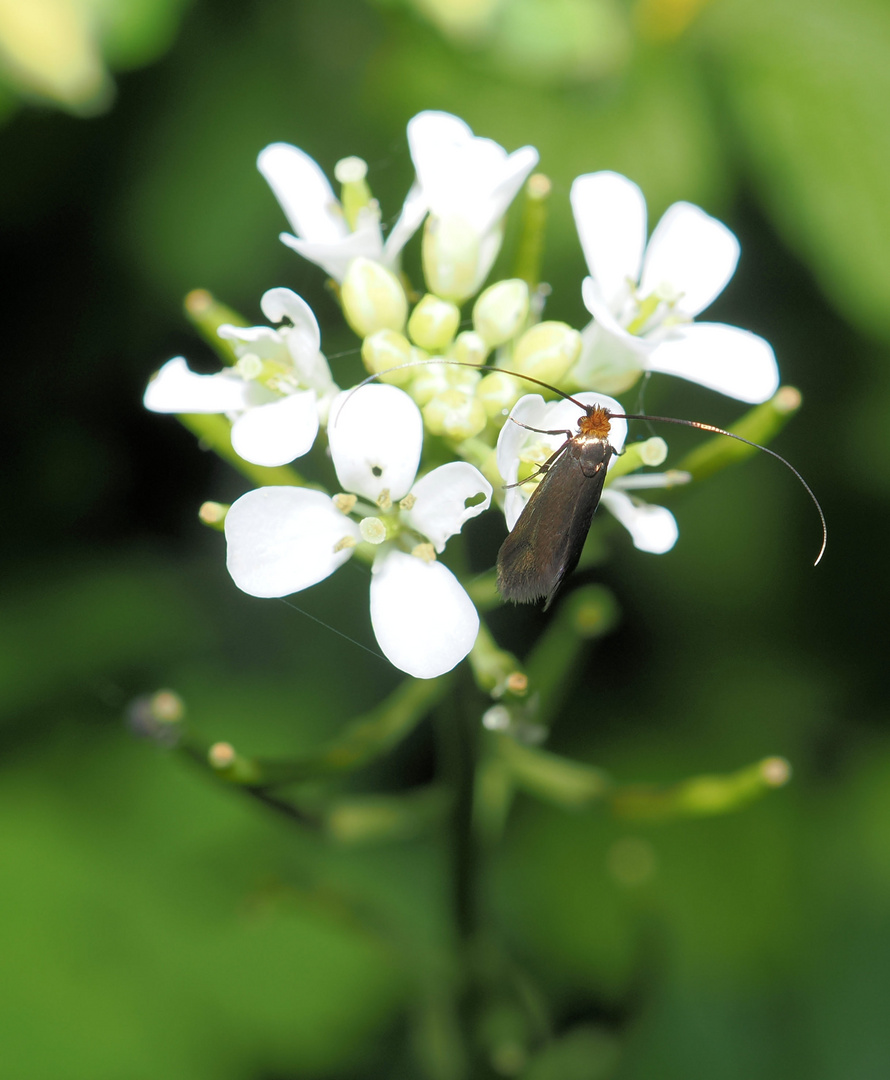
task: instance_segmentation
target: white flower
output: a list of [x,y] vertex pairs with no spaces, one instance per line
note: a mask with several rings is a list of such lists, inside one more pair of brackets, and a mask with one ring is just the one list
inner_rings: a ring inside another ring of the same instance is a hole
[[218,336],[233,341],[239,363],[214,375],[199,375],[190,371],[184,358],[178,356],[165,364],[149,383],[143,399],[146,408],[160,413],[225,413],[233,422],[231,436],[233,448],[243,459],[262,466],[281,466],[308,452],[337,390],[326,361],[320,350],[320,330],[310,307],[298,296],[286,288],[268,290],[261,299],[262,310],[271,322],[288,321],[281,328],[220,326]]
[[405,244],[422,222],[426,208],[415,185],[409,193],[398,220],[384,243],[378,204],[373,200],[358,212],[354,229],[350,228],[341,205],[323,172],[314,160],[297,147],[283,143],[275,143],[265,148],[258,156],[257,166],[269,184],[296,235],[281,233],[280,239],[303,257],[319,266],[338,282],[342,281],[351,262],[358,257],[367,258],[392,268]]
[[[520,462],[540,466],[567,440],[566,432],[576,433],[579,417],[579,407],[568,399],[547,403],[540,395],[530,394],[519,399],[500,434],[497,447],[498,468],[507,485],[514,485],[518,481]],[[628,495],[622,488],[665,487],[664,474],[638,474],[631,477],[621,477],[603,490],[601,502],[629,532],[635,547],[646,552],[660,554],[672,549],[679,535],[674,515],[667,508],[645,503]],[[530,483],[506,488],[504,511],[508,529],[512,530],[534,490],[534,485]],[[598,404],[615,413],[623,412],[621,404],[603,394],[585,392],[573,396],[584,405]],[[612,419],[609,443],[620,453],[626,439],[628,425],[624,419]],[[557,431],[555,435],[543,435],[540,431]],[[520,424],[541,430],[531,432]],[[609,467],[618,459],[613,454]]]
[[683,202],[673,204],[665,213],[646,246],[646,203],[638,185],[617,173],[605,171],[577,177],[572,186],[571,198],[576,224],[590,274],[583,284],[583,299],[594,320],[585,331],[585,347],[573,376],[582,385],[596,385],[617,393],[632,386],[642,371],[656,371],[680,376],[751,404],[765,401],[774,394],[780,383],[773,348],[757,335],[735,327],[712,323],[693,323],[693,319],[719,295],[734,272],[740,252],[738,241],[729,229],[696,206]]
[[386,385],[369,385],[353,396],[344,392],[333,403],[328,431],[333,465],[345,493],[332,498],[320,492],[294,487],[268,487],[248,492],[234,503],[226,516],[227,566],[237,586],[253,596],[285,596],[323,580],[350,557],[356,544],[363,539],[379,545],[373,566],[370,590],[371,622],[381,650],[396,667],[418,678],[432,678],[452,669],[473,647],[480,623],[475,607],[454,575],[434,557],[467,521],[489,507],[493,489],[478,470],[464,462],[452,462],[436,468],[415,482],[422,446],[422,420],[418,407],[402,390]]
[[424,111],[408,122],[408,141],[417,176],[414,192],[418,203],[429,211],[423,246],[424,272],[430,292],[457,303],[474,294],[485,280],[501,246],[504,214],[538,160],[538,152],[528,145],[510,154],[492,140],[474,136],[472,131],[461,119],[444,112]]

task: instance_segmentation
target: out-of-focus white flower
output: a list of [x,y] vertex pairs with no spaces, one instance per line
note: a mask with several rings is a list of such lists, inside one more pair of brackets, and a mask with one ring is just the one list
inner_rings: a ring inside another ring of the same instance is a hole
[[476,293],[487,276],[501,246],[504,214],[538,160],[538,152],[528,145],[509,155],[500,145],[489,139],[474,136],[468,125],[449,113],[425,110],[408,122],[408,142],[418,178],[412,192],[417,204],[429,212],[423,240],[423,265],[427,285],[432,294],[459,303]]
[[[497,447],[498,468],[507,485],[517,484],[521,464],[543,465],[566,440],[566,432],[576,433],[579,417],[578,405],[566,399],[548,403],[538,394],[529,394],[519,399],[500,434]],[[632,477],[620,477],[603,491],[601,502],[630,533],[635,547],[646,552],[660,554],[672,549],[678,537],[678,528],[673,514],[667,508],[645,503],[627,494],[627,490],[642,487],[647,480],[652,487],[666,487],[662,474],[639,474]],[[508,530],[512,530],[534,490],[534,484],[506,487],[504,510]],[[612,412],[620,413],[624,411],[617,401],[602,394],[585,392],[573,396],[584,405],[599,405]],[[611,419],[610,444],[620,453],[626,439],[628,425],[624,419]],[[610,468],[618,459],[614,454],[610,461]],[[556,435],[546,435],[542,431],[557,431]],[[541,430],[532,432],[520,424]]]
[[262,466],[283,465],[309,452],[337,389],[320,348],[320,330],[310,307],[298,296],[286,288],[268,290],[261,299],[262,311],[271,322],[288,321],[279,328],[220,326],[219,336],[232,342],[239,359],[236,365],[213,375],[199,375],[190,370],[184,358],[178,357],[167,362],[150,382],[143,397],[145,408],[162,413],[225,413],[233,422],[231,435],[233,448],[243,459]]
[[297,592],[326,578],[349,557],[362,539],[379,546],[373,565],[370,592],[371,622],[381,650],[396,667],[418,678],[431,678],[450,670],[473,648],[480,622],[475,607],[456,578],[435,556],[468,520],[488,508],[493,488],[476,468],[464,462],[450,462],[414,481],[422,448],[423,427],[419,408],[402,390],[386,385],[370,385],[353,396],[344,392],[333,403],[328,431],[333,464],[345,494],[333,497],[298,487],[267,487],[248,492],[234,503],[226,516],[227,566],[237,586],[253,596],[275,597]]
[[[351,224],[324,173],[313,159],[295,146],[275,142],[258,155],[257,166],[271,187],[295,234],[281,233],[281,240],[305,258],[319,266],[338,282],[343,280],[352,261],[361,256],[392,268],[405,244],[421,224],[428,208],[415,184],[409,193],[398,220],[384,242],[379,205],[373,199],[360,208]],[[354,176],[355,163],[361,159],[347,158]]]
[[646,244],[647,214],[644,196],[636,184],[620,174],[606,171],[579,176],[572,185],[571,200],[577,228],[590,274],[583,284],[583,299],[594,320],[584,332],[584,350],[572,376],[579,385],[593,385],[618,393],[630,387],[644,370],[677,375],[751,404],[765,401],[776,392],[780,381],[774,351],[764,339],[740,328],[714,323],[693,323],[694,318],[720,294],[735,270],[740,251],[737,239],[727,227],[692,204],[680,202],[669,207]]

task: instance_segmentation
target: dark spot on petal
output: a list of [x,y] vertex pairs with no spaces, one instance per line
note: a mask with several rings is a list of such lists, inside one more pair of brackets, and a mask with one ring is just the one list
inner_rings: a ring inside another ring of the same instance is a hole
[[371,470],[373,475],[378,478],[382,476],[383,470],[379,465],[374,465]]

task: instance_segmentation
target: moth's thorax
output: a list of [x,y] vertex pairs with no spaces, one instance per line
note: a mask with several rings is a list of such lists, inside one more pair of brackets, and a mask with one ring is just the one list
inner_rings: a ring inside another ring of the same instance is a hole
[[604,408],[596,407],[589,413],[580,418],[578,423],[579,435],[591,437],[602,440],[608,438],[611,428],[609,411]]

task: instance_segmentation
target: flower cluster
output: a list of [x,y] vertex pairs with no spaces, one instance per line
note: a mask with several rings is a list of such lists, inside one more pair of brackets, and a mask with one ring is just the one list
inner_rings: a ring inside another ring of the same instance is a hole
[[[273,485],[248,492],[229,507],[225,520],[229,572],[238,588],[254,596],[278,598],[318,584],[358,551],[371,563],[370,618],[380,648],[396,667],[421,679],[447,672],[472,650],[479,628],[479,615],[459,579],[438,560],[448,540],[496,500],[512,530],[548,462],[578,422],[579,403],[624,412],[610,394],[625,392],[645,371],[678,375],[746,402],[764,402],[779,387],[775,356],[766,341],[737,327],[694,321],[727,284],[739,257],[738,241],[725,226],[686,202],[671,206],[646,244],[646,204],[632,181],[608,171],[577,178],[570,197],[589,274],[580,290],[593,321],[582,331],[542,318],[543,294],[518,277],[484,286],[500,250],[507,210],[538,162],[531,146],[510,153],[445,112],[422,112],[408,123],[407,138],[416,176],[395,224],[386,235],[363,160],[346,157],[335,168],[339,199],[319,166],[302,150],[279,142],[261,151],[257,162],[293,229],[280,239],[336,281],[345,319],[360,338],[363,364],[380,381],[343,393],[333,380],[315,317],[305,301],[287,288],[272,288],[260,300],[267,326],[218,326],[236,361],[215,375],[195,375],[181,356],[164,365],[145,390],[145,407],[158,412],[224,414],[231,422],[231,446],[247,463],[282,466],[308,453],[323,429],[340,491]],[[677,523],[668,509],[643,502],[633,492],[683,481],[683,474],[638,471],[664,462],[668,448],[659,437],[625,447],[626,422],[613,418],[609,440],[614,449],[602,501],[643,552],[666,553],[677,540]],[[415,302],[400,269],[401,251],[420,228],[425,293]],[[546,400],[529,382],[575,391],[573,399]],[[470,323],[462,322],[461,305],[474,298]],[[435,457],[423,460],[424,431]]]

